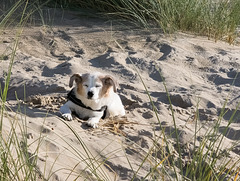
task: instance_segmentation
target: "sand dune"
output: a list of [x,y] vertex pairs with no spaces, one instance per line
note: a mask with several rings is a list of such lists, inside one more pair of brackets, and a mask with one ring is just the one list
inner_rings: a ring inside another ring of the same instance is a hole
[[[28,129],[28,140],[31,144],[29,154],[33,154],[37,146],[37,139],[42,136],[38,157],[38,166],[41,177],[50,180],[81,180],[85,177],[95,180],[94,168],[99,167],[97,175],[106,180],[128,180],[133,177],[134,173],[139,167],[147,153],[154,143],[154,138],[163,134],[146,91],[140,79],[142,79],[157,110],[159,119],[172,144],[173,154],[177,156],[177,149],[174,145],[176,136],[173,132],[174,128],[169,102],[160,72],[164,78],[172,103],[181,145],[186,148],[186,154],[191,151],[194,135],[196,110],[198,107],[200,119],[198,125],[201,129],[198,134],[200,142],[208,128],[214,125],[220,114],[222,108],[227,100],[226,107],[227,112],[223,116],[223,120],[220,125],[219,134],[223,133],[232,114],[236,111],[234,122],[228,129],[228,133],[224,138],[224,145],[220,148],[224,150],[231,147],[229,158],[239,158],[239,144],[233,146],[233,143],[240,140],[240,127],[239,110],[235,110],[239,102],[240,82],[239,68],[240,64],[240,47],[231,45],[221,41],[215,42],[204,37],[200,37],[179,33],[170,36],[164,35],[157,31],[152,32],[131,28],[124,28],[118,24],[111,26],[111,23],[104,20],[88,18],[80,18],[73,14],[69,13],[55,25],[48,27],[33,27],[25,28],[17,50],[12,72],[8,95],[8,105],[14,112],[18,110],[18,101],[16,101],[16,94],[21,103],[22,110],[26,107],[26,117]],[[66,100],[66,95],[69,90],[68,83],[70,76],[74,73],[85,73],[90,71],[97,71],[110,74],[116,78],[120,85],[118,91],[125,107],[127,112],[127,120],[102,120],[99,129],[92,129],[86,126],[84,122],[76,117],[72,122],[66,122],[60,118],[59,108]],[[14,30],[5,30],[0,49],[7,50],[13,44]],[[142,168],[136,173],[136,178],[140,179],[147,175],[152,165],[153,160],[149,160],[143,164]],[[9,60],[1,61],[0,78],[1,88],[4,84],[3,76],[7,69]],[[92,160],[86,160],[88,156],[81,142],[85,144],[91,154]],[[11,119],[6,116],[4,121],[6,132],[10,129],[7,120]],[[78,140],[66,124],[73,128],[79,136]],[[174,179],[170,170],[168,177],[166,173],[165,179]],[[162,159],[162,155],[156,155],[156,159]],[[104,159],[106,164],[99,165]]]

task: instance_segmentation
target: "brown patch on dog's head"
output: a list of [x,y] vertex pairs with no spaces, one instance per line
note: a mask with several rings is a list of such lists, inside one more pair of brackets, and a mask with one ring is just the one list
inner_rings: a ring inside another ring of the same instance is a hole
[[103,85],[101,93],[101,96],[103,96],[107,97],[109,93],[111,87],[113,87],[113,91],[116,92],[117,92],[117,82],[113,79],[114,78],[108,75],[105,76],[100,78],[100,81],[101,79]]
[[69,87],[72,87],[73,86],[73,82],[75,81],[77,85],[77,93],[81,95],[84,95],[83,83],[84,82],[87,80],[88,76],[88,74],[82,74],[84,75],[77,74],[73,74],[70,79],[69,83]]

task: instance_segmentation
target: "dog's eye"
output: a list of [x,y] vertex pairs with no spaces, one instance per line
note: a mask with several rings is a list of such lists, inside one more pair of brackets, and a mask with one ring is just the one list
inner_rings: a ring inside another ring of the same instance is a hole
[[88,88],[88,85],[83,85],[87,88]]
[[97,88],[101,87],[101,85],[95,85],[96,89]]

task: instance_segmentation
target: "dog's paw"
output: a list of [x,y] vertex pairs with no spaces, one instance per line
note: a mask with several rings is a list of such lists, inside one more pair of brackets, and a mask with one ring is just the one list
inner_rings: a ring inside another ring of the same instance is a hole
[[69,121],[73,121],[71,120],[73,119],[71,114],[69,113],[64,113],[66,114],[62,114],[62,116],[65,120]]
[[90,119],[87,121],[87,125],[93,127],[94,128],[98,128],[98,124],[99,120],[94,119]]

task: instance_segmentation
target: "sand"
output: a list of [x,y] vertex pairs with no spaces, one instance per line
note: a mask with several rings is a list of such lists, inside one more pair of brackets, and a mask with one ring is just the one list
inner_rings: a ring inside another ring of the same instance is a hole
[[[29,145],[29,154],[35,155],[34,151],[40,142],[37,165],[39,172],[39,180],[85,180],[97,180],[93,168],[98,167],[97,175],[104,180],[129,180],[135,175],[136,179],[142,179],[147,175],[153,165],[158,163],[163,158],[162,154],[152,154],[142,166],[139,171],[137,171],[145,157],[158,138],[158,145],[164,148],[163,137],[161,127],[164,128],[171,147],[171,154],[177,157],[176,137],[171,109],[164,85],[165,81],[172,104],[181,146],[185,148],[182,159],[186,162],[188,153],[192,151],[195,126],[202,129],[197,133],[198,139],[196,144],[200,144],[207,130],[215,125],[224,106],[227,110],[223,117],[217,134],[222,134],[227,126],[233,112],[237,111],[235,116],[221,147],[222,151],[232,148],[227,158],[240,158],[240,127],[239,110],[235,107],[239,104],[240,80],[239,70],[240,64],[240,47],[236,45],[230,45],[223,41],[216,42],[207,38],[181,33],[166,35],[157,30],[149,31],[101,19],[79,16],[75,13],[65,12],[64,18],[58,18],[52,26],[31,26],[24,28],[14,61],[7,100],[8,114],[13,116],[4,115],[4,129],[7,133],[10,128],[11,117],[27,121],[27,137]],[[102,72],[113,76],[118,80],[119,86],[118,92],[126,109],[126,118],[115,118],[108,120],[101,120],[99,129],[89,128],[84,121],[76,117],[69,123],[60,118],[59,107],[66,102],[66,95],[69,90],[68,84],[70,76],[74,73],[85,73],[94,71]],[[13,45],[16,29],[6,29],[1,39],[0,50],[7,55]],[[10,60],[10,55],[7,60],[1,60],[0,78],[1,88],[4,84],[4,76],[7,71]],[[167,180],[174,180],[173,172],[170,168],[162,175]],[[146,88],[157,111],[157,113],[153,112],[153,107],[146,90]],[[196,119],[196,112],[197,108],[199,112],[199,119]],[[74,130],[79,137],[75,136],[70,128]],[[85,147],[89,150],[86,154]],[[89,157],[93,159],[85,159]]]

